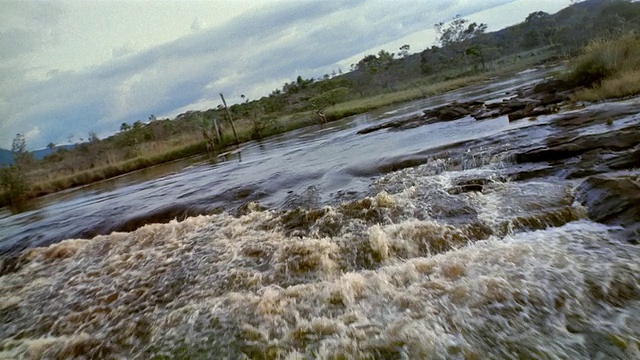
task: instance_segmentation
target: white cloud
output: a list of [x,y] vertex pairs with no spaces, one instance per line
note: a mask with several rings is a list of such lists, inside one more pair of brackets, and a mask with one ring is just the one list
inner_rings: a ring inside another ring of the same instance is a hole
[[27,143],[32,140],[37,139],[39,138],[40,134],[40,128],[37,126],[28,131],[24,134],[25,138],[25,140]]

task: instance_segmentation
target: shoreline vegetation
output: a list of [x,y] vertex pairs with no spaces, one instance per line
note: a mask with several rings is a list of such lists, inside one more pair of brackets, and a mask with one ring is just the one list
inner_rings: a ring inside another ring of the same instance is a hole
[[[439,45],[412,55],[408,55],[409,45],[402,46],[398,55],[381,50],[377,55],[367,55],[347,73],[338,72],[318,80],[298,78],[262,98],[250,101],[243,96],[240,103],[202,111],[190,111],[179,115],[174,119],[158,119],[151,115],[148,122],[123,123],[119,133],[100,140],[94,132],[70,149],[50,144],[51,153],[37,162],[26,150],[24,139],[19,133],[13,143],[14,165],[0,169],[0,206],[17,205],[29,199],[104,180],[160,164],[197,155],[208,154],[212,157],[242,143],[267,137],[308,126],[334,121],[381,108],[436,95],[537,66],[564,64],[567,70],[556,76],[572,94],[569,101],[598,101],[640,94],[640,37],[633,32],[640,22],[640,4],[619,0],[603,2],[588,0],[569,7],[553,15],[540,12],[533,13],[522,23],[495,33],[484,34],[485,24],[468,23],[467,19],[455,18],[447,28],[443,23],[435,24],[439,34]],[[584,15],[595,16],[594,29],[607,23],[604,32],[587,31],[582,27]],[[512,45],[518,41],[523,48]]]

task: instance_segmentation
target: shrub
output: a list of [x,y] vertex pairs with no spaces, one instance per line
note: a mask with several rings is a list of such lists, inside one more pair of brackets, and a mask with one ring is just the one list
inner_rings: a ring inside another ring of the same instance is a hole
[[632,95],[640,93],[640,38],[631,33],[614,40],[597,40],[588,45],[582,54],[575,60],[575,64],[565,78],[572,86],[584,86],[588,89],[580,91],[574,96],[574,100],[599,100],[607,98],[614,98]]
[[2,190],[4,199],[2,199],[4,203],[15,204],[19,202],[25,198],[29,188],[28,182],[24,173],[18,166],[13,165],[6,168],[0,169],[0,190]]

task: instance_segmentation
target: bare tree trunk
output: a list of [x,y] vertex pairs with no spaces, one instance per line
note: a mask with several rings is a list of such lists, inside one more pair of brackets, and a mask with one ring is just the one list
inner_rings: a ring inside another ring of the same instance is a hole
[[199,115],[201,132],[206,144],[206,148],[207,152],[208,155],[212,155],[210,153],[212,150],[215,154],[215,150],[216,144],[213,135],[210,130],[211,130],[207,125],[206,120],[201,116],[203,115]]
[[221,96],[222,101],[227,113],[234,135],[236,143],[236,145],[240,143],[239,142],[237,134],[233,121],[229,108],[227,106],[226,102],[222,93],[220,93],[220,98]]
[[221,137],[221,133],[218,124],[217,119],[218,118],[214,116],[213,119],[214,130],[219,144],[220,144],[222,140]]
[[321,124],[327,123],[326,122],[326,117],[324,113],[323,109],[320,109],[316,111],[316,113],[319,117],[319,120]]

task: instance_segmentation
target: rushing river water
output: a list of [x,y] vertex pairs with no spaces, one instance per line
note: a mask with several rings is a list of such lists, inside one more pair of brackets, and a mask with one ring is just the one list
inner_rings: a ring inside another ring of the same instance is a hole
[[[513,173],[540,171],[536,165],[512,163],[513,153],[538,146],[557,130],[547,124],[555,115],[509,123],[505,117],[479,122],[470,117],[401,131],[355,135],[359,129],[383,121],[404,117],[452,100],[499,99],[514,88],[539,79],[540,73],[532,70],[507,81],[500,80],[437,97],[247,144],[215,163],[199,159],[178,162],[34,201],[30,210],[20,214],[0,213],[1,249],[5,253],[56,242],[49,246],[23,250],[15,270],[0,277],[0,358],[198,358],[333,359],[638,358],[640,354],[640,252],[637,246],[620,241],[618,228],[591,222],[574,195],[579,181],[545,176],[510,182]],[[639,122],[637,117],[616,120],[615,128]],[[597,125],[584,130],[595,134],[612,129]],[[97,236],[90,240],[59,240]]]

